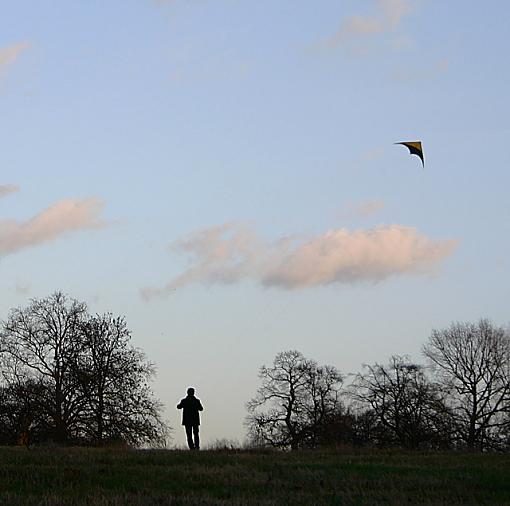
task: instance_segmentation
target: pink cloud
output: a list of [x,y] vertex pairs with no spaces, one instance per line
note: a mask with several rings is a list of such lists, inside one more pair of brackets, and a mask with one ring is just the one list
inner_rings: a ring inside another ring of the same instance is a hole
[[378,227],[370,230],[350,231],[346,229],[333,230],[297,246],[283,258],[277,266],[265,275],[264,284],[291,288],[338,283],[364,281],[380,281],[392,276],[406,274],[424,274],[433,272],[441,261],[453,251],[456,245],[456,241],[433,241],[426,237],[418,234],[415,229],[396,225]]
[[457,244],[455,240],[435,241],[420,234],[413,228],[398,225],[382,226],[371,229],[351,231],[347,229],[332,230],[318,236],[307,239],[285,238],[269,243],[261,241],[250,229],[236,224],[227,224],[198,232],[174,244],[172,249],[190,255],[191,267],[162,287],[150,287],[142,289],[141,294],[144,299],[167,295],[178,288],[194,283],[235,283],[249,278],[264,286],[288,289],[296,289],[337,283],[378,282],[393,276],[427,274],[435,272],[445,258],[452,254]]
[[29,220],[24,222],[13,220],[0,220],[0,254],[8,254],[55,240],[66,234],[80,230],[98,228],[104,226],[106,222],[100,221],[99,216],[104,206],[103,202],[97,198],[90,198],[81,200],[73,199],[67,199],[56,203]]
[[375,4],[377,9],[375,15],[356,15],[348,17],[343,20],[337,33],[325,41],[328,46],[335,47],[340,46],[354,39],[372,36],[396,30],[405,15],[411,11],[411,4],[409,0],[376,0]]
[[29,44],[26,42],[22,42],[6,47],[0,48],[0,69],[5,65],[11,64],[11,63],[15,62],[18,57],[21,53],[23,51],[29,47]]

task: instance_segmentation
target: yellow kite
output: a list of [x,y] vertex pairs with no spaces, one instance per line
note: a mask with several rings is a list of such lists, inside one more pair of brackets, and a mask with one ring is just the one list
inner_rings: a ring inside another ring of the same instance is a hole
[[416,155],[420,158],[422,162],[422,166],[424,167],[424,157],[423,152],[422,145],[421,141],[407,141],[403,142],[398,142],[394,144],[400,144],[405,146],[409,149],[410,153]]

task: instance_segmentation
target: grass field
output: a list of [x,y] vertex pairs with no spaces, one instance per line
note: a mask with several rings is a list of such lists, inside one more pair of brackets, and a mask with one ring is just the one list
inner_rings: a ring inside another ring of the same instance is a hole
[[289,453],[237,451],[138,451],[71,448],[55,449],[0,448],[0,505],[167,505],[349,505],[382,504],[391,505],[414,504],[443,505],[447,504],[468,505],[483,504],[510,505],[510,455],[407,453],[392,451],[357,452],[352,450],[312,451]]

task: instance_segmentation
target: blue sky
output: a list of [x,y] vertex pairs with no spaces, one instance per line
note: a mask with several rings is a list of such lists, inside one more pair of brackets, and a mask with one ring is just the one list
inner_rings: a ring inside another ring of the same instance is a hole
[[[398,352],[420,360],[420,349],[432,329],[485,316],[502,325],[508,324],[510,227],[508,206],[510,115],[508,49],[509,4],[501,0],[487,4],[425,0],[277,1],[211,0],[147,0],[56,2],[17,1],[5,6],[0,21],[0,254],[0,313],[6,318],[9,309],[60,289],[88,303],[92,312],[112,311],[126,316],[135,341],[159,367],[155,388],[180,441],[179,414],[173,407],[191,384],[204,402],[204,441],[243,437],[244,403],[256,393],[258,366],[270,363],[277,352],[292,348],[348,374]],[[423,140],[426,168],[394,141]]]

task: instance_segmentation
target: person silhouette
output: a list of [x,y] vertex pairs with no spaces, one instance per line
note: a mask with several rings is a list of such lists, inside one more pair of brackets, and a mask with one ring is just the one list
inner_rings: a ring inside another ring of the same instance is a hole
[[200,420],[199,411],[203,411],[203,407],[199,399],[194,396],[195,391],[193,387],[187,388],[187,396],[181,400],[177,406],[177,409],[183,409],[182,424],[185,428],[188,445],[190,450],[200,450],[199,431]]

